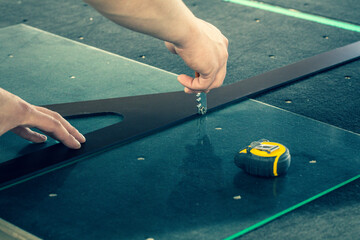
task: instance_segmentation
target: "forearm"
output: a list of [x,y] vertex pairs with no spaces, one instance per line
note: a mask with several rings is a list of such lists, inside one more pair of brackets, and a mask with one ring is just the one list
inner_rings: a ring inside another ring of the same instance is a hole
[[116,23],[127,28],[173,43],[179,47],[183,47],[196,35],[199,30],[195,20],[196,18],[181,0],[83,0],[90,4],[102,14]]

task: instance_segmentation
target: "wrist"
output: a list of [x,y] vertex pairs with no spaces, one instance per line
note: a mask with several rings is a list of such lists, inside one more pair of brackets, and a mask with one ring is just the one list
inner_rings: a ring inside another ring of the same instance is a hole
[[201,30],[199,26],[199,19],[194,16],[192,18],[185,22],[184,20],[182,27],[182,31],[179,31],[180,34],[176,37],[174,41],[171,42],[176,46],[176,47],[181,49],[188,48],[200,39],[201,35]]

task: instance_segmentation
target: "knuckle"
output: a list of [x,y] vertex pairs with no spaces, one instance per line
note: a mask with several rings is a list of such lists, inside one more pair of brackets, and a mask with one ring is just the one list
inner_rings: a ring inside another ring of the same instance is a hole
[[68,130],[68,131],[70,134],[74,134],[78,132],[76,128],[72,126],[70,126]]
[[59,113],[51,111],[51,116],[52,114],[53,118],[57,119],[57,120],[62,118],[62,117]]
[[22,101],[20,102],[19,103],[19,108],[22,115],[31,115],[31,114],[34,110],[34,108],[28,103]]
[[221,54],[222,58],[222,60],[226,62],[229,56],[228,50],[226,49],[222,52],[222,56]]
[[228,38],[224,37],[224,41],[227,47],[228,47],[229,43],[229,42]]
[[62,125],[60,121],[53,117],[51,119],[53,125],[53,129],[57,129],[61,127]]
[[27,124],[31,121],[33,114],[33,113],[35,110],[33,107],[33,106],[26,102],[20,101],[22,102],[19,102],[16,115],[18,116],[18,120],[20,124]]

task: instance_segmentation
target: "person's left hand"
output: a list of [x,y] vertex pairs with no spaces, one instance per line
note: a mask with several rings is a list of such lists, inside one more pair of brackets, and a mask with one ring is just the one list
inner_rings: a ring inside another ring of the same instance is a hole
[[4,133],[10,130],[21,137],[32,142],[37,143],[45,142],[48,138],[44,135],[36,132],[30,129],[32,127],[36,127],[53,138],[61,142],[69,148],[77,149],[81,147],[81,143],[85,143],[85,137],[59,114],[48,109],[41,107],[32,105],[15,95],[0,88],[0,136]]

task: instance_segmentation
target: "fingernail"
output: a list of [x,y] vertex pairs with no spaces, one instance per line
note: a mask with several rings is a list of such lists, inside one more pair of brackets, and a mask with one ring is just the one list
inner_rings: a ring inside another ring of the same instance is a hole
[[81,148],[81,145],[79,141],[75,140],[77,146],[76,147],[77,149]]
[[72,148],[76,149],[79,149],[81,146],[81,144],[74,136],[70,135],[73,140],[74,144],[75,145],[77,145]]
[[86,138],[84,137],[85,136],[80,133],[81,139],[81,141],[82,143],[86,141]]
[[45,135],[41,135],[41,139],[42,138],[44,142],[47,141],[47,137]]

